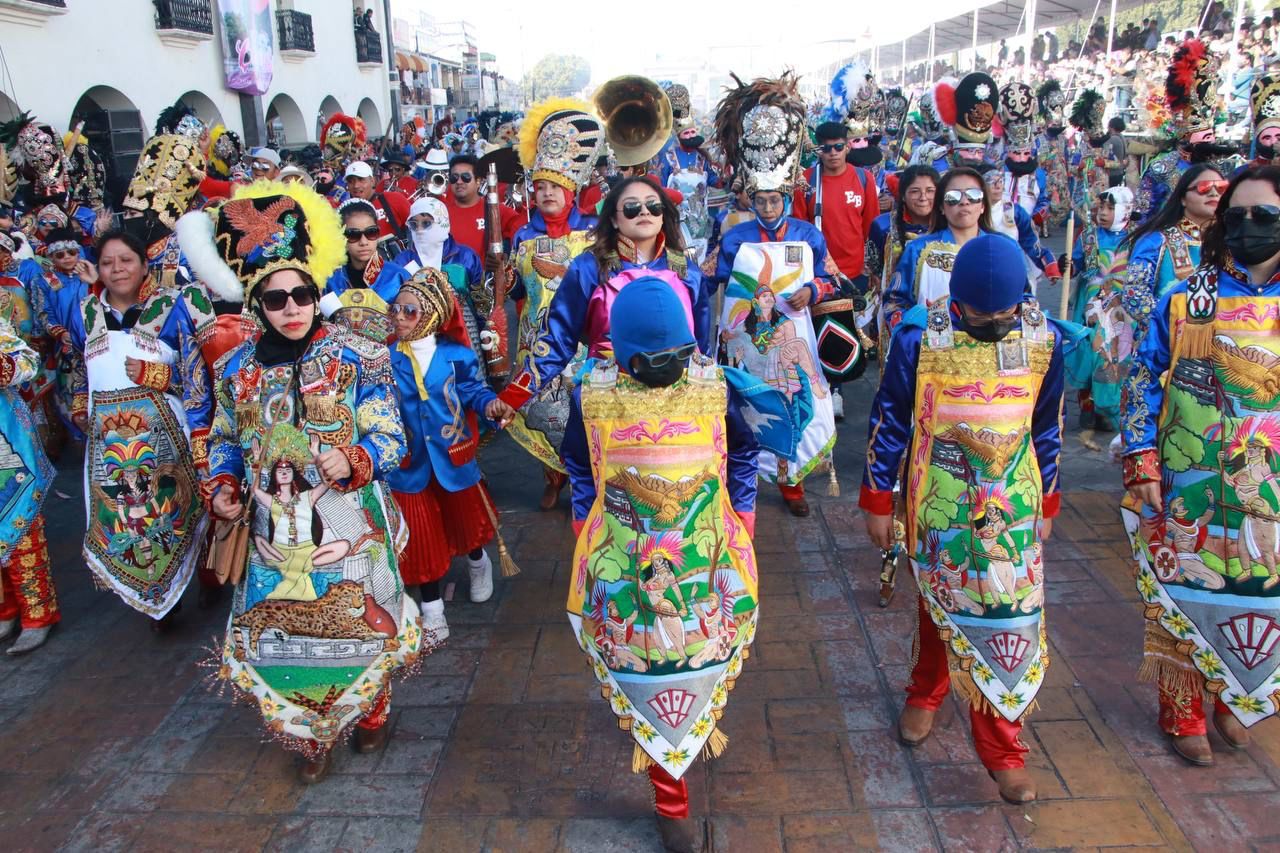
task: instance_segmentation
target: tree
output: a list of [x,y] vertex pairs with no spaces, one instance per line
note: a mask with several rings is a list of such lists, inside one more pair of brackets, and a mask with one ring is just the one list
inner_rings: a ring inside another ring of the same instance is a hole
[[522,86],[527,99],[530,103],[554,97],[565,97],[573,95],[586,87],[590,79],[590,66],[587,60],[579,56],[573,55],[550,54],[542,57],[523,79]]

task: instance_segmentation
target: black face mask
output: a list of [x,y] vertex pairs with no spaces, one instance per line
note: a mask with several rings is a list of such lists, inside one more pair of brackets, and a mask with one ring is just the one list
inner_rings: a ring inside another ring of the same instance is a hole
[[1236,153],[1236,147],[1229,145],[1221,144],[1214,142],[1199,142],[1190,146],[1189,160],[1192,164],[1213,161]]
[[701,147],[705,143],[705,138],[699,134],[691,137],[684,137],[680,138],[680,142],[681,146],[687,149],[696,149]]
[[877,145],[869,145],[859,148],[851,148],[847,150],[846,161],[853,165],[861,167],[872,167],[883,161],[883,152]]
[[1256,157],[1259,159],[1268,160],[1272,160],[1275,158],[1276,154],[1275,146],[1268,146],[1260,143],[1255,143]]
[[687,362],[672,358],[660,368],[654,368],[642,359],[635,360],[631,374],[634,379],[650,388],[662,388],[671,386],[683,376],[687,366]]
[[1280,252],[1280,223],[1260,224],[1249,218],[1235,225],[1228,225],[1225,234],[1225,243],[1234,258],[1246,266],[1262,263]]
[[995,343],[1002,340],[1013,331],[1019,327],[1020,323],[1018,317],[1007,321],[997,322],[981,325],[972,325],[966,322],[965,329],[970,336],[976,340],[987,343]]
[[316,180],[313,187],[314,191],[322,195],[327,195],[333,188],[335,184],[333,180],[324,181]]
[[1006,157],[1005,164],[1006,168],[1010,173],[1016,177],[1020,177],[1033,174],[1038,167],[1038,163],[1035,158],[1025,161],[1015,161]]

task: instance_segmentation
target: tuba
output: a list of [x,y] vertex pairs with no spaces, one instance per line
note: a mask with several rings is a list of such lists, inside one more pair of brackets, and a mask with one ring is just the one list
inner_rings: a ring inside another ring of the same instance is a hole
[[594,95],[594,106],[605,126],[605,137],[619,166],[636,166],[646,163],[661,151],[671,137],[674,125],[672,107],[666,93],[653,81],[646,77],[631,75],[611,79],[601,86]]

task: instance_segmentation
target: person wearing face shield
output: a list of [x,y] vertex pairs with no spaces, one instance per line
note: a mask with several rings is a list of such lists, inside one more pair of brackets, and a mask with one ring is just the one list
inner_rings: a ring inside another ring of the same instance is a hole
[[[872,543],[886,551],[894,545],[894,486],[905,458],[908,474],[902,478],[906,508],[906,550],[921,590],[915,662],[898,726],[899,741],[914,748],[930,736],[937,712],[951,688],[968,706],[975,748],[1005,800],[1018,804],[1036,799],[1035,785],[1023,762],[1027,749],[1019,737],[1025,715],[1032,707],[1049,662],[1043,639],[1044,551],[1060,502],[1059,465],[1066,331],[1026,296],[1022,249],[1005,235],[984,233],[967,242],[955,256],[948,297],[910,310],[895,333],[872,409],[866,465],[859,502]],[[1029,452],[1009,452],[1025,443]]]
[[[744,414],[752,409],[712,359],[700,354],[687,306],[665,280],[645,276],[620,290],[609,311],[614,357],[592,362],[572,397],[571,418],[562,449],[570,475],[574,529],[577,535],[567,599],[567,617],[619,722],[633,741],[632,771],[649,773],[657,821],[665,850],[690,852],[708,849],[708,823],[691,813],[686,775],[698,753],[718,757],[727,746],[721,716],[756,630],[758,571],[753,546],[759,444]],[[671,689],[688,698],[687,711],[670,713],[663,702]]]
[[481,336],[493,306],[493,294],[485,279],[482,262],[477,254],[451,236],[451,217],[446,204],[435,197],[418,198],[411,207],[408,222],[410,245],[393,262],[403,267],[411,276],[424,268],[440,270],[448,279],[461,308],[461,319],[468,334],[470,343],[480,362],[483,374],[484,357]]
[[[1121,387],[1127,377],[1136,342],[1136,325],[1125,310],[1122,298],[1130,249],[1125,241],[1133,211],[1133,192],[1125,187],[1112,187],[1103,193],[1094,212],[1094,220],[1082,230],[1072,250],[1071,266],[1079,283],[1072,316],[1074,322],[1090,330],[1089,345],[1075,348],[1068,356],[1066,366],[1068,381],[1078,392],[1081,428],[1087,431],[1097,429],[1113,431],[1118,427]],[[1081,438],[1090,446],[1091,436]]]
[[1214,695],[1213,725],[1230,748],[1245,748],[1252,727],[1276,715],[1278,707],[1270,699],[1280,666],[1272,650],[1280,609],[1280,419],[1280,166],[1263,166],[1237,175],[1229,184],[1205,233],[1200,267],[1184,281],[1172,285],[1155,306],[1133,362],[1121,409],[1125,495],[1122,512],[1137,561],[1137,587],[1145,603],[1144,661],[1139,675],[1158,684],[1159,725],[1177,754],[1193,765],[1212,765],[1215,756],[1206,735],[1205,688]]

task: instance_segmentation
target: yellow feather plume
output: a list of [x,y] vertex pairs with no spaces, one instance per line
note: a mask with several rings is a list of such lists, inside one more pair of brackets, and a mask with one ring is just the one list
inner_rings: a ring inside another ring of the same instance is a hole
[[299,182],[287,184],[262,180],[249,185],[237,186],[232,198],[258,198],[285,195],[296,201],[302,209],[306,220],[311,251],[305,263],[308,271],[322,293],[330,276],[346,262],[346,244],[339,215],[324,197]]
[[559,111],[572,110],[594,115],[591,105],[581,100],[574,98],[554,98],[542,102],[529,109],[521,123],[518,150],[521,163],[525,169],[532,169],[537,153],[537,144],[541,129],[548,117]]

